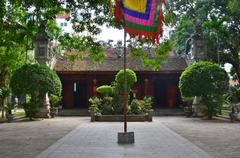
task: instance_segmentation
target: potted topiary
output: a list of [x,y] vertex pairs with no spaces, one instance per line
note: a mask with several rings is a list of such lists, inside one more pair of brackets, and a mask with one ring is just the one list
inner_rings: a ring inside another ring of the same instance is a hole
[[134,114],[138,114],[142,113],[142,110],[139,100],[135,99],[133,99],[130,105],[130,113]]
[[147,96],[145,96],[143,101],[144,101],[143,105],[144,103],[144,110],[146,115],[148,119],[148,121],[152,121],[153,109],[152,110],[153,101],[153,97]]
[[96,116],[99,112],[99,107],[101,104],[102,103],[102,99],[101,99],[97,97],[92,97],[89,99],[90,105],[90,107],[88,109],[89,112],[91,117],[91,122],[94,122],[95,120],[95,114]]

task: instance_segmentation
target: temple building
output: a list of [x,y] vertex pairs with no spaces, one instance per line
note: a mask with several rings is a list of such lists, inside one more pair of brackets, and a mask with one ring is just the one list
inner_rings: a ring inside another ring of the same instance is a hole
[[[97,95],[96,88],[102,85],[110,85],[112,81],[114,81],[115,76],[118,71],[123,68],[123,57],[119,57],[111,48],[105,52],[106,57],[103,62],[99,64],[97,64],[92,61],[87,57],[84,57],[82,61],[77,61],[73,62],[69,61],[63,57],[57,59],[55,63],[54,68],[61,80],[63,87],[63,91],[62,93],[63,99],[62,101],[63,109],[88,109],[88,99],[93,96]],[[135,71],[136,72],[138,81],[133,87],[133,91],[137,99],[143,99],[144,96],[152,96],[154,99],[154,103],[153,108],[166,108],[164,109],[179,108],[182,101],[179,93],[178,84],[179,78],[181,74],[187,66],[186,61],[175,53],[170,51],[167,61],[163,62],[159,71],[155,71],[149,68],[143,66],[140,59],[131,58],[128,54],[127,59],[127,67]]]

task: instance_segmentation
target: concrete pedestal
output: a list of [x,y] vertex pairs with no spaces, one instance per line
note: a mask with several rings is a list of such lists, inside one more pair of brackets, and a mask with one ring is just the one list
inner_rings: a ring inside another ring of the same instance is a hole
[[43,107],[40,108],[39,111],[36,116],[38,118],[51,118],[50,111],[50,106],[48,94],[47,93],[44,97],[43,102]]
[[40,108],[39,111],[36,116],[38,118],[51,118],[50,111],[50,106],[48,105],[44,105],[44,107]]
[[193,115],[195,117],[200,117],[204,116],[203,111],[205,107],[201,101],[202,101],[202,98],[200,97],[194,97],[193,104],[192,103]]
[[135,143],[134,132],[119,132],[118,135],[118,144],[134,144]]

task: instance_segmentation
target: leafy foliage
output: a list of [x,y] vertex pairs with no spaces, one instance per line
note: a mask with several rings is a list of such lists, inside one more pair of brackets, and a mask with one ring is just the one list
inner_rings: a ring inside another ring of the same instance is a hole
[[49,98],[50,102],[50,105],[53,107],[58,107],[59,105],[60,100],[61,102],[62,97],[60,96],[55,95],[51,94]]
[[12,89],[13,93],[20,95],[25,95],[27,94],[31,96],[31,99],[29,103],[25,103],[23,106],[26,113],[26,116],[31,120],[36,114],[41,106],[43,106],[43,99],[46,93],[50,95],[54,94],[60,96],[61,94],[62,87],[61,82],[59,78],[55,72],[46,66],[35,64],[33,65],[27,64],[16,70],[16,71],[13,75],[10,82],[10,85]]
[[186,69],[182,74],[180,78],[179,85],[180,90],[182,95],[185,97],[192,97],[197,96],[210,95],[214,94],[219,95],[224,94],[228,89],[228,81],[229,79],[227,74],[225,70],[221,68],[216,64],[211,63],[211,62],[202,61],[200,62],[195,63],[187,68]]
[[62,88],[60,79],[59,78],[55,72],[46,66],[34,64],[34,65],[27,64],[18,69],[13,75],[10,82],[10,85],[12,89],[15,94],[29,94],[31,95],[37,92],[37,93],[44,94],[46,93],[53,94],[60,96]]
[[33,101],[30,102],[22,104],[23,107],[25,112],[26,117],[30,118],[28,119],[31,120],[36,116],[36,115],[39,111],[39,107],[37,103]]
[[142,112],[142,108],[141,108],[139,100],[135,99],[133,99],[130,105],[130,113],[137,114],[143,113]]
[[204,61],[200,61],[200,62],[195,63],[187,68],[182,74],[180,78],[179,85],[180,91],[182,96],[185,97],[192,97],[197,96],[202,97],[203,102],[206,106],[206,113],[210,119],[215,114],[217,110],[216,109],[221,105],[223,101],[222,99],[222,95],[226,94],[226,93],[228,89],[228,83],[229,79],[227,74],[225,70],[221,68],[216,64],[209,62]]
[[105,96],[109,96],[113,95],[113,87],[107,85],[103,85],[97,88],[97,92]]
[[95,113],[99,113],[100,111],[99,112],[99,108],[101,105],[102,101],[103,100],[97,97],[91,97],[89,100],[90,104],[89,111]]
[[2,107],[4,107],[5,102],[6,98],[10,95],[11,91],[11,89],[7,87],[3,87],[1,88],[0,89],[0,102],[1,100],[0,105]]
[[161,67],[161,63],[167,59],[168,58],[168,54],[172,49],[172,42],[168,41],[170,40],[166,40],[162,42],[160,43],[162,44],[158,44],[149,48],[151,50],[147,50],[151,52],[145,52],[147,51],[143,49],[147,44],[151,46],[152,45],[147,42],[141,42],[136,44],[138,45],[131,46],[133,45],[129,45],[128,47],[130,50],[130,55],[135,58],[140,58],[142,62],[142,63],[145,67],[149,67],[153,69],[154,70],[159,70]]
[[145,112],[150,112],[152,109],[153,101],[153,97],[147,96],[145,96],[144,99],[144,108]]
[[8,114],[12,114],[12,110],[14,109],[14,104],[13,103],[9,103],[4,105],[4,110],[6,110]]
[[240,86],[238,85],[239,86],[230,87],[228,92],[226,96],[227,101],[231,103],[236,103],[240,101]]
[[[29,50],[33,50],[33,41],[39,29],[40,22],[45,21],[47,24],[47,30],[51,43],[55,41],[59,41],[60,48],[68,51],[71,50],[81,52],[77,57],[81,56],[83,52],[87,52],[94,61],[99,62],[103,59],[104,56],[103,51],[99,43],[95,42],[94,35],[100,33],[100,28],[103,24],[112,25],[113,21],[111,16],[106,16],[109,12],[109,0],[97,1],[84,0],[78,1],[69,0],[65,1],[59,0],[50,1],[32,0],[2,0],[0,3],[1,14],[0,12],[0,62],[0,87],[8,85],[8,80],[11,75],[11,73],[20,67],[26,62],[28,55],[26,54]],[[76,33],[83,32],[88,32],[88,35],[83,37],[77,36],[62,35],[60,28],[57,25],[55,21],[56,16],[66,14],[64,13],[70,14],[71,18],[69,20],[73,25]],[[59,50],[54,47],[50,47],[50,53],[53,57]],[[75,47],[77,42],[81,49]],[[65,42],[70,40],[69,44]],[[76,58],[75,56],[71,56],[71,58]]]
[[0,89],[1,93],[0,94],[0,98],[5,99],[10,95],[11,91],[11,89],[7,87],[3,87]]
[[111,97],[104,97],[103,100],[102,105],[102,109],[99,110],[102,111],[102,114],[107,115],[108,115],[112,114],[114,109],[113,108],[113,98]]
[[[136,74],[133,70],[129,69],[126,69],[126,75],[127,83],[126,88],[129,89],[130,89],[130,88],[133,84],[137,82],[137,78]],[[124,70],[121,70],[116,74],[115,79],[116,83],[121,86],[122,89],[124,86]]]
[[207,47],[207,54],[210,60],[216,62],[220,62],[221,64],[228,63],[232,64],[236,71],[236,76],[240,79],[240,65],[239,56],[240,44],[239,46],[240,38],[240,31],[239,27],[240,23],[240,17],[239,19],[240,11],[239,9],[240,5],[239,0],[209,0],[211,1],[203,0],[168,0],[166,8],[168,12],[171,25],[172,26],[176,27],[176,34],[172,37],[175,42],[174,46],[178,53],[183,53],[183,49],[188,35],[192,33],[194,30],[192,25],[195,25],[196,21],[200,21],[202,30],[206,41]]

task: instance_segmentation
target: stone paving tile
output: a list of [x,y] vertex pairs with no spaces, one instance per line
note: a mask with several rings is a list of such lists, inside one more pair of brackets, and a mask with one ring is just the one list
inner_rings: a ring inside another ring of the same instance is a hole
[[60,117],[53,119],[47,119],[36,121],[27,121],[10,123],[6,123],[0,124],[0,158],[33,158],[61,138],[78,126],[81,122],[85,120],[89,120],[88,118],[70,117]]
[[202,149],[207,152],[212,156],[216,158],[240,158],[240,133],[239,135],[240,127],[240,123],[238,122],[232,123],[227,120],[216,119],[210,120],[203,120],[200,118],[195,118],[175,117],[155,117],[154,119],[159,121],[166,126],[172,130],[190,141]]
[[131,158],[211,158],[211,156],[204,151],[193,144],[184,138],[167,128],[163,125],[156,119],[153,123],[129,123],[129,131],[135,131],[135,145],[117,145],[117,133],[122,131],[123,123],[91,123],[87,122],[83,123],[79,126],[39,155],[36,158],[80,158],[124,158],[122,157]]

